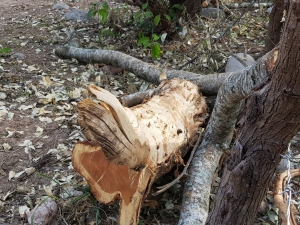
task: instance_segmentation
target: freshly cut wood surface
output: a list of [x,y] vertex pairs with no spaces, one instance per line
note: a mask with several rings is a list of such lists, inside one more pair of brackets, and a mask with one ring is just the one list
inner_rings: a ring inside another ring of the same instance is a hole
[[109,92],[95,86],[88,86],[88,93],[97,100],[86,99],[79,103],[78,120],[87,141],[78,143],[73,150],[73,166],[88,182],[95,197],[103,203],[111,203],[117,198],[121,200],[120,215],[120,224],[137,224],[142,201],[147,195],[154,180],[167,172],[177,163],[183,163],[182,156],[190,149],[197,138],[197,131],[206,118],[206,104],[196,85],[188,81],[177,79],[163,81],[157,90],[155,95],[140,104],[130,108],[123,107],[117,99]]

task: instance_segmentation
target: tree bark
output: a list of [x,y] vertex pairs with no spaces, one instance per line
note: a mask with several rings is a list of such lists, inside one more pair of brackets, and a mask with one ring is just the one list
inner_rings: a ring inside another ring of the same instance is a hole
[[284,10],[288,11],[288,2],[284,0],[275,0],[273,8],[269,17],[270,18],[268,27],[268,31],[265,43],[265,52],[269,52],[270,51],[279,43],[282,30],[284,22],[283,23]]
[[233,131],[236,122],[236,118],[241,106],[242,100],[246,98],[250,93],[252,88],[262,83],[268,78],[267,67],[270,56],[274,52],[270,52],[258,60],[259,61],[255,64],[246,68],[243,72],[238,75],[233,75],[227,78],[222,86],[220,87],[215,105],[207,127],[204,136],[203,140],[194,157],[189,172],[189,176],[185,186],[183,197],[181,213],[179,223],[181,225],[185,225],[204,224],[207,218],[210,199],[211,185],[213,182],[214,174],[219,164],[219,161],[224,151],[227,150],[232,139]]
[[206,224],[252,224],[258,208],[266,193],[269,184],[279,162],[281,158],[280,154],[284,154],[287,149],[288,144],[292,138],[300,128],[300,88],[299,69],[300,56],[299,52],[300,48],[300,0],[290,2],[290,9],[286,18],[285,26],[280,46],[277,54],[273,54],[273,59],[267,64],[270,75],[270,79],[262,85],[256,87],[246,102],[242,115],[244,115],[239,122],[240,126],[238,137],[232,149],[230,157],[227,161],[220,186],[216,195],[214,204]]
[[[58,57],[71,59],[73,58],[83,63],[102,63],[109,64],[120,67],[125,70],[134,73],[138,77],[155,84],[160,84],[160,75],[164,69],[159,68],[154,65],[144,62],[129,55],[117,51],[97,49],[84,49],[66,45],[67,46],[56,46],[55,53]],[[203,75],[181,70],[166,70],[167,79],[178,78],[188,80],[199,86],[203,95],[216,95],[220,86],[223,84],[226,78],[232,75],[237,75],[241,73],[241,71],[237,71],[228,73],[219,73],[207,75]]]

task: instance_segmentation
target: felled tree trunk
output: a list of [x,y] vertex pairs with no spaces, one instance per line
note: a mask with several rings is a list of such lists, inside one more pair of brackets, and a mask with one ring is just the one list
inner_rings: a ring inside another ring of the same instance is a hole
[[73,151],[73,166],[88,182],[94,195],[100,202],[111,203],[116,199],[120,199],[120,225],[137,224],[140,209],[143,198],[149,193],[151,186],[155,179],[166,173],[176,164],[183,163],[182,157],[196,140],[199,126],[203,123],[206,116],[206,104],[197,86],[190,82],[184,80],[174,79],[169,81],[163,81],[157,90],[155,95],[144,103],[131,108],[124,108],[115,97],[106,90],[93,86],[88,86],[88,92],[97,99],[98,103],[90,99],[86,99],[79,103],[78,120],[87,141],[76,144]]

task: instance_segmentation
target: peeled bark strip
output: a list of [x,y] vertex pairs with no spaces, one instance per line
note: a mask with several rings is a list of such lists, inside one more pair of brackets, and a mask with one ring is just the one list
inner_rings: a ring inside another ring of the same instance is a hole
[[247,99],[242,113],[243,117],[240,121],[240,131],[225,167],[220,186],[216,195],[214,204],[206,224],[253,224],[257,210],[267,191],[268,185],[272,178],[281,159],[281,155],[285,153],[288,147],[288,143],[300,128],[300,91],[299,66],[300,56],[299,52],[300,46],[300,24],[299,20],[300,10],[300,0],[290,2],[289,12],[286,18],[285,27],[278,51],[278,54],[273,54],[273,60],[267,64],[270,79],[262,85],[255,88],[252,93]]
[[[143,79],[149,82],[159,84],[160,82],[160,75],[162,70],[154,65],[144,62],[131,56],[118,51],[95,49],[83,49],[67,45],[65,46],[60,46],[56,47],[55,51],[56,55],[62,58],[66,58],[70,59],[74,58],[81,62],[88,63],[102,63],[109,64],[120,67],[125,70],[134,73],[138,77]],[[220,86],[222,85],[225,79],[233,74],[239,74],[240,71],[227,73],[221,73],[206,75],[202,75],[194,73],[181,70],[166,70],[166,74],[168,79],[177,78],[188,80],[200,86],[203,95],[216,95]]]
[[181,157],[189,150],[191,144],[196,140],[198,128],[204,121],[206,117],[206,105],[204,99],[201,95],[197,86],[189,81],[174,79],[163,81],[156,91],[156,95],[144,103],[131,108],[122,107],[116,98],[108,92],[95,86],[89,86],[88,90],[91,95],[97,98],[98,103],[87,98],[79,103],[79,113],[78,120],[84,134],[88,141],[76,144],[73,151],[73,166],[88,182],[95,197],[101,202],[109,203],[118,198],[121,200],[120,213],[120,225],[137,224],[142,200],[149,192],[151,186],[155,179],[169,171],[175,164],[182,161]]
[[185,186],[183,197],[181,213],[179,223],[181,225],[205,224],[208,215],[211,187],[215,171],[219,165],[219,161],[222,155],[224,150],[228,149],[232,138],[237,116],[240,110],[241,103],[251,92],[253,88],[261,85],[268,78],[267,65],[274,64],[273,56],[278,51],[275,49],[258,60],[256,64],[248,67],[238,75],[234,74],[226,79],[224,85],[220,88],[214,108],[204,135],[203,140],[196,153],[192,162],[189,172],[189,176]]

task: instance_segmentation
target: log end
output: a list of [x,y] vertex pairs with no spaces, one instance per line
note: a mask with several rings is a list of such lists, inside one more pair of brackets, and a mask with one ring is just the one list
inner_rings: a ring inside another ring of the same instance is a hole
[[134,171],[130,170],[127,166],[123,165],[118,165],[108,160],[102,151],[102,148],[85,141],[76,144],[73,150],[72,157],[72,162],[73,166],[87,181],[90,186],[93,193],[96,198],[100,201],[104,203],[112,203],[115,199],[120,198],[128,205],[131,200],[130,200],[137,190],[138,184],[139,179],[141,172]]

